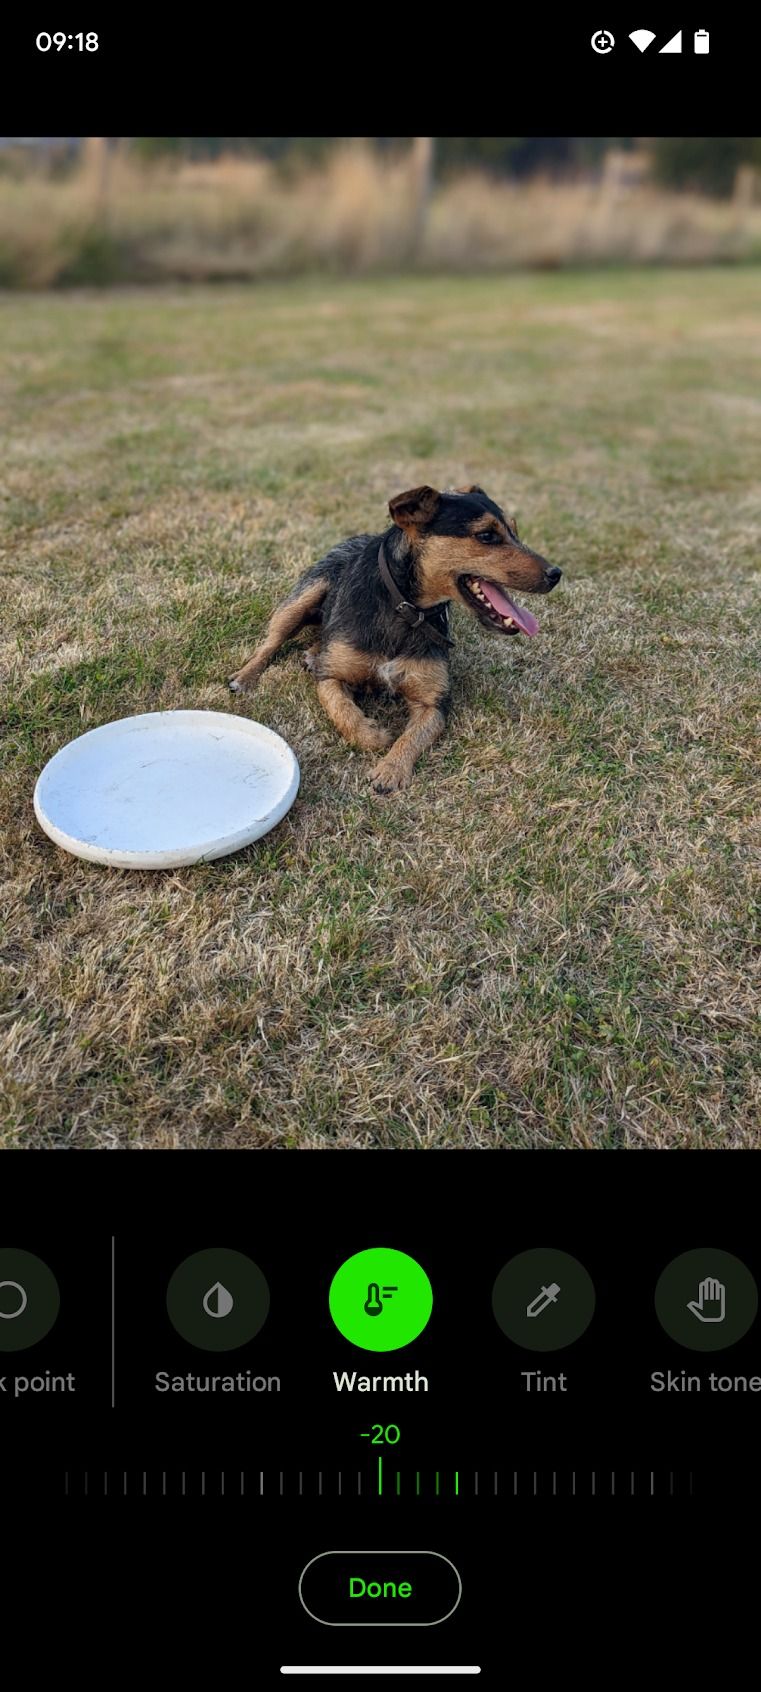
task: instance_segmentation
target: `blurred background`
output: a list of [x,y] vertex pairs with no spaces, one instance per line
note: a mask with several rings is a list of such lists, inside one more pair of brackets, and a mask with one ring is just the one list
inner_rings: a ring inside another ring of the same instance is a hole
[[0,287],[13,288],[171,281],[243,280],[314,272],[472,272],[626,264],[740,263],[761,261],[761,138],[198,138],[0,138]]

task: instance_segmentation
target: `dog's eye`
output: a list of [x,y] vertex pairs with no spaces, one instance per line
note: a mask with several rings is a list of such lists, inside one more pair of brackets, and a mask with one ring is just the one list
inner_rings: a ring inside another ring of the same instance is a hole
[[502,536],[495,530],[491,528],[477,532],[477,538],[482,544],[489,545],[498,545],[502,544]]

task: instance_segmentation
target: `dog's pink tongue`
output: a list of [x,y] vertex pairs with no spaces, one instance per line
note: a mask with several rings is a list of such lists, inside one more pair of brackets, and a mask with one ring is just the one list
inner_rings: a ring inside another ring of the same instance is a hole
[[499,615],[505,617],[512,617],[516,624],[525,634],[532,636],[537,634],[539,626],[538,622],[531,612],[519,606],[491,583],[481,579],[481,589]]

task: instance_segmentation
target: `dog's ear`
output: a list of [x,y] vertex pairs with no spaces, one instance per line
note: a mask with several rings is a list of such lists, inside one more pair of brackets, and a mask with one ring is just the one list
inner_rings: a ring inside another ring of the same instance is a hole
[[403,493],[389,501],[389,512],[394,522],[403,529],[415,529],[429,524],[435,516],[440,504],[441,494],[436,490],[428,486],[422,486]]
[[516,520],[514,516],[508,517],[508,526],[518,540],[520,538]]

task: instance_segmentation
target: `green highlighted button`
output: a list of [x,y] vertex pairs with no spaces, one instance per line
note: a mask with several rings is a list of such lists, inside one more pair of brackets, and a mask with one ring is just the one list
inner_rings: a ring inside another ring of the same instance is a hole
[[408,1254],[388,1248],[373,1248],[358,1253],[346,1260],[334,1275],[329,1294],[330,1313],[337,1328],[350,1343],[365,1350],[383,1352],[401,1349],[411,1343],[426,1327],[432,1311],[433,1295],[429,1279],[422,1267]]

